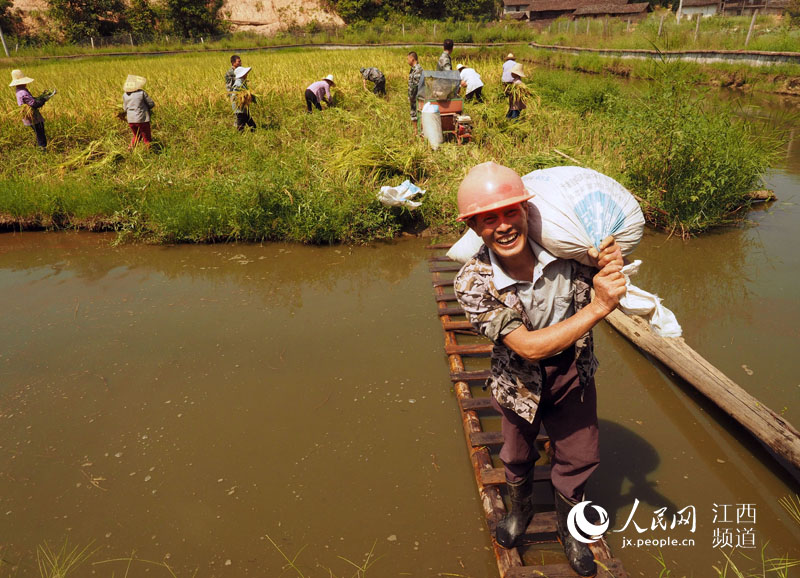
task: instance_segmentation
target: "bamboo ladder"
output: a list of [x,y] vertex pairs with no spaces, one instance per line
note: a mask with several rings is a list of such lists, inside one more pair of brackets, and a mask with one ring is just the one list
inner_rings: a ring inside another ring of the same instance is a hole
[[[462,267],[441,254],[429,259],[438,311],[445,337],[445,351],[448,356],[451,379],[461,411],[464,432],[479,494],[489,530],[493,536],[497,522],[507,513],[500,491],[506,480],[503,469],[494,467],[489,448],[501,446],[502,433],[484,431],[479,414],[494,411],[488,397],[473,397],[471,388],[481,386],[489,376],[489,370],[466,371],[462,356],[488,356],[491,352],[492,344],[458,344],[458,335],[477,335],[468,321],[451,319],[456,316],[463,316],[463,310],[458,306],[454,294],[445,290],[453,285],[452,275]],[[557,539],[555,511],[537,511],[522,538],[520,548],[504,549],[492,538],[492,545],[501,578],[524,578],[531,577],[564,578],[577,576],[566,561],[558,564],[534,565],[526,564],[520,551],[522,547],[534,544],[554,544],[553,550],[563,553]],[[598,578],[629,578],[619,560],[612,558],[608,545],[602,539],[589,546],[598,562]],[[534,483],[538,486],[547,483],[551,495],[550,466],[542,465],[534,468]],[[428,247],[432,250],[446,250],[450,244],[436,244]],[[541,434],[537,441],[544,443],[548,439]]]

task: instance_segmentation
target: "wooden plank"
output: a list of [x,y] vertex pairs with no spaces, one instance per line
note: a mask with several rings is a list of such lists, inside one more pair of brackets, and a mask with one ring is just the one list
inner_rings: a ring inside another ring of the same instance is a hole
[[547,564],[549,565],[523,566],[512,568],[504,575],[504,578],[572,578],[580,576],[574,572],[568,564]]
[[490,398],[469,398],[460,400],[460,404],[463,411],[473,411],[490,410],[495,411],[489,399]]
[[428,258],[429,263],[430,262],[452,262],[452,259],[451,259],[445,255],[439,255],[437,256],[433,256]]
[[454,285],[454,280],[450,279],[451,280],[438,280],[433,282],[433,284],[434,288],[445,287],[450,287]]
[[[491,376],[491,370],[483,370],[479,371],[466,371],[451,373],[451,381],[455,382],[459,381],[463,381],[467,382],[472,381],[484,381]],[[489,398],[477,398],[474,402],[484,403],[483,399],[489,408]]]
[[439,243],[437,244],[432,244],[426,247],[427,249],[432,250],[439,250],[448,249],[452,247],[452,243]]
[[438,310],[438,314],[440,317],[445,316],[455,316],[464,314],[463,310],[459,307],[443,307]]
[[455,294],[443,294],[441,295],[437,295],[436,297],[436,301],[437,303],[442,302],[456,302],[457,298]]
[[482,344],[446,345],[445,350],[448,355],[458,354],[464,356],[485,356],[491,353],[493,346],[489,344],[480,343]]
[[[486,445],[484,446],[501,445],[503,442],[503,436],[501,431],[492,431],[490,432],[475,432],[470,435],[470,441],[473,446]],[[542,433],[537,436],[536,441],[542,443],[549,441],[549,437]]]
[[441,323],[445,331],[458,331],[471,333],[477,335],[477,332],[469,321],[463,320],[465,321],[450,321]]
[[[488,450],[484,447],[473,447],[468,445],[468,449],[481,504],[485,514],[487,526],[491,528],[507,513],[499,488],[495,486],[486,486],[481,482],[480,471],[492,467],[492,459]],[[495,540],[490,540],[497,564],[500,576],[505,575],[509,568],[522,566],[522,560],[518,549],[506,549],[500,546]],[[476,412],[472,411],[462,411],[462,426],[468,442],[470,432],[481,432],[482,428]],[[465,382],[459,381],[454,383],[454,390],[460,403],[472,397],[469,385]],[[448,361],[451,374],[464,372],[465,368],[460,355],[448,355]],[[457,339],[453,332],[445,331],[445,347],[457,344]],[[436,295],[442,295],[444,290],[440,287],[436,287],[434,291]],[[452,321],[448,315],[440,316],[442,322]],[[434,283],[440,280],[438,273],[434,273]],[[438,303],[439,309],[445,308],[445,303]]]
[[458,272],[463,265],[459,263],[451,264],[439,265],[431,266],[429,270],[433,273],[434,272]]
[[[506,483],[504,468],[493,468],[489,469],[484,469],[480,471],[481,482],[486,485],[501,485]],[[550,479],[550,465],[538,465],[534,467],[534,482],[549,481]]]
[[[529,566],[510,568],[508,572],[504,575],[504,578],[572,578],[578,576],[571,568],[568,564],[556,564],[552,565]],[[625,571],[620,560],[616,559],[607,559],[599,561],[598,568],[597,578],[628,578],[628,574]]]
[[744,390],[686,344],[682,338],[661,338],[651,331],[648,322],[637,316],[628,316],[617,310],[605,318],[613,327],[642,350],[656,358],[707,397],[795,469],[800,468],[800,432],[790,423]]

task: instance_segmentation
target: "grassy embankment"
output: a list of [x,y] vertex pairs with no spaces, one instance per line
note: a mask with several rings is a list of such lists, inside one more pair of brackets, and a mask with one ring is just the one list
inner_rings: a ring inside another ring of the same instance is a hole
[[457,43],[473,43],[530,42],[596,48],[637,49],[652,49],[654,45],[671,50],[713,50],[800,51],[800,26],[790,27],[788,19],[773,15],[759,15],[748,47],[744,47],[750,23],[750,16],[703,18],[695,39],[695,20],[683,20],[678,24],[673,13],[660,9],[641,21],[628,24],[625,19],[570,20],[562,19],[547,24],[506,21],[497,22],[437,21],[411,18],[388,21],[356,22],[340,28],[324,28],[314,23],[303,28],[295,27],[271,36],[266,36],[250,32],[238,32],[209,38],[188,40],[162,35],[147,39],[135,39],[132,47],[126,34],[122,34],[110,44],[104,39],[95,39],[95,49],[87,41],[79,46],[38,39],[6,39],[12,49],[19,42],[16,58],[121,52],[221,50],[266,47],[281,45],[341,43],[358,45],[393,43],[439,43],[446,38],[451,38]]
[[[126,238],[168,242],[237,239],[279,239],[313,243],[353,242],[392,237],[407,227],[455,228],[455,190],[468,169],[479,162],[496,159],[526,173],[537,168],[568,163],[555,148],[627,183],[647,200],[652,219],[667,227],[694,233],[729,220],[728,214],[742,204],[745,193],[760,186],[760,176],[774,158],[775,142],[757,138],[751,125],[731,121],[732,113],[716,105],[706,111],[690,97],[687,77],[670,72],[650,94],[633,95],[612,80],[538,70],[530,84],[542,100],[532,104],[519,123],[507,124],[498,78],[489,71],[500,67],[500,59],[482,60],[488,103],[465,108],[475,121],[476,142],[464,147],[446,144],[436,153],[412,134],[408,116],[404,49],[374,49],[358,51],[299,51],[248,54],[245,63],[254,67],[249,86],[260,97],[252,112],[260,127],[255,134],[236,134],[221,78],[227,66],[224,56],[197,54],[152,58],[120,58],[28,63],[24,71],[35,78],[34,93],[53,86],[60,92],[43,110],[51,143],[46,155],[34,150],[32,130],[22,125],[11,88],[0,102],[0,157],[0,217],[7,226],[78,226],[118,230]],[[149,77],[147,90],[157,103],[152,130],[161,150],[127,152],[128,126],[114,117],[128,72]],[[382,207],[374,198],[381,184],[397,184],[408,177],[428,191],[424,203],[415,213]],[[338,81],[335,108],[305,116],[302,94],[307,83],[333,72]],[[382,100],[363,90],[357,67],[372,64],[387,72],[389,97]],[[437,49],[420,50],[425,68],[433,67]],[[677,90],[684,105],[672,107]]]

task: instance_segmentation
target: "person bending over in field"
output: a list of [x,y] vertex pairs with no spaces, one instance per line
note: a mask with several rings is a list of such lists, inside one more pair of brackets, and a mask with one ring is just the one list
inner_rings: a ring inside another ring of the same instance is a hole
[[467,102],[474,100],[483,103],[482,90],[484,84],[480,76],[473,68],[465,66],[464,64],[458,64],[457,69],[461,78],[461,85],[466,91],[464,100]]
[[240,67],[243,64],[239,55],[233,54],[230,59],[231,64],[231,68],[227,71],[225,75],[225,79],[226,89],[228,93],[232,92],[236,78],[235,73],[236,69]]
[[143,90],[147,80],[142,76],[128,75],[124,85],[123,106],[128,124],[133,134],[129,148],[132,149],[141,140],[148,148],[152,140],[150,122],[151,118],[150,112],[155,106],[154,100]]
[[385,75],[377,68],[373,67],[363,68],[363,67],[359,69],[362,76],[363,87],[366,91],[366,82],[369,81],[374,84],[372,92],[376,95],[381,96],[386,96],[386,82]]
[[318,110],[322,111],[321,101],[324,101],[330,108],[332,99],[330,87],[335,85],[334,78],[331,73],[322,80],[317,81],[308,86],[305,92],[305,100],[308,114],[312,113],[312,105]]
[[16,94],[18,106],[24,106],[22,120],[23,124],[32,128],[36,137],[37,145],[41,151],[46,151],[47,141],[44,125],[44,120],[39,109],[55,94],[55,90],[47,91],[38,97],[34,98],[27,88],[27,84],[34,82],[34,79],[24,75],[21,70],[14,70],[11,72],[12,80],[9,86],[16,88]]
[[235,75],[235,81],[233,87],[232,107],[236,118],[236,127],[238,131],[243,132],[246,126],[249,127],[251,132],[255,131],[256,125],[250,114],[249,106],[256,101],[255,95],[250,92],[247,85],[247,77],[251,69],[250,67],[237,67]]

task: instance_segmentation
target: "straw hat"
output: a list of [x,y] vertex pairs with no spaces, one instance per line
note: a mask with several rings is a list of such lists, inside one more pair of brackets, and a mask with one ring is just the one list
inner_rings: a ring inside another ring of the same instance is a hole
[[523,69],[523,65],[520,63],[516,63],[512,68],[510,71],[510,74],[519,76],[520,77],[524,78],[525,76]]
[[123,90],[126,92],[134,92],[143,89],[146,83],[146,78],[140,76],[134,75],[128,75],[124,84]]
[[235,69],[235,78],[238,79],[245,77],[249,72],[252,68],[253,67],[246,67],[240,66]]
[[20,85],[27,85],[35,80],[24,75],[20,69],[16,69],[11,71],[12,80],[9,86],[12,87]]
[[335,85],[334,78],[335,77],[331,74],[328,74],[323,80],[329,81],[331,85]]
[[514,60],[515,58],[514,54],[512,53],[508,53],[506,57],[505,56],[505,60]]
[[465,68],[465,65],[463,64],[458,64],[456,67],[456,68],[459,72],[462,68]]

